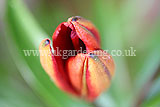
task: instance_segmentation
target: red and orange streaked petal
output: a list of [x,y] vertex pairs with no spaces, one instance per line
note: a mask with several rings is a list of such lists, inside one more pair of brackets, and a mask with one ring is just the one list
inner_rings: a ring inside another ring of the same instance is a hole
[[100,45],[100,36],[98,31],[94,24],[90,21],[85,19],[85,18],[79,16],[75,16],[70,18],[69,17],[68,22],[74,23],[72,22],[75,22],[87,29],[87,30],[91,32],[98,42]]
[[58,68],[57,62],[56,61],[53,55],[52,50],[50,44],[50,40],[48,39],[44,39],[40,44],[39,48],[40,54],[40,61],[42,66],[47,73],[57,86],[61,89],[68,92],[73,94],[76,95],[77,95],[77,92],[74,90],[73,89],[68,82],[68,81],[65,76],[64,72],[61,72]]
[[[108,69],[108,64],[106,67],[107,62],[108,62],[107,60],[102,58],[103,56],[104,55],[100,56],[100,54],[97,54],[97,51],[95,51],[91,53],[90,54],[88,58],[88,62],[87,77],[88,93],[88,99],[92,101],[93,100],[103,92],[109,87],[112,76],[114,71],[110,71],[110,69]],[[113,61],[112,58],[111,61]],[[115,63],[111,63],[113,64]],[[110,65],[112,66],[114,65]]]
[[70,80],[72,84],[76,89],[78,92],[81,92],[82,86],[83,70],[86,57],[84,54],[79,54],[74,57],[71,57],[67,60],[66,65],[66,69],[68,73]]

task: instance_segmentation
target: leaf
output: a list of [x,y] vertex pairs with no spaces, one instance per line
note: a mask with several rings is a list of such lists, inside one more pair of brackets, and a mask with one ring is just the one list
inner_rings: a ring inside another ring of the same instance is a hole
[[147,97],[143,102],[141,105],[143,107],[149,106],[152,107],[156,107],[160,106],[160,90],[159,92],[160,87],[159,82],[160,84],[160,77],[153,83],[152,87],[149,92]]
[[138,90],[141,89],[148,80],[151,79],[151,78],[155,73],[160,65],[160,46],[159,48],[160,44],[159,42],[160,38],[159,36],[160,34],[159,28],[160,24],[160,22],[159,20],[156,26],[155,26],[156,28],[152,34],[152,35],[149,39],[146,45],[147,49],[146,47],[146,53],[147,55],[142,67],[141,68],[136,76],[135,82],[135,86],[136,88],[134,89]]
[[7,26],[8,32],[6,37],[10,52],[15,63],[18,69],[25,80],[34,91],[47,106],[54,106],[58,107],[63,106],[83,106],[87,106],[87,103],[75,99],[70,97],[55,87],[54,83],[52,82],[48,76],[43,70],[40,63],[38,55],[25,56],[23,52],[23,50],[31,49],[33,50],[37,50],[41,40],[47,37],[45,33],[38,25],[23,3],[21,0],[9,0],[7,1],[6,16]]
[[[160,40],[159,36],[160,32],[159,30],[160,22],[159,20],[156,26],[155,26],[156,28],[152,34],[152,35],[148,41],[146,46],[144,47],[147,47],[145,52],[140,54],[143,54],[141,55],[147,54],[145,58],[147,58],[142,62],[144,62],[142,67],[141,65],[139,72],[138,70],[138,72],[135,76],[134,87],[135,91],[134,89],[135,96],[134,96],[136,101],[139,100],[139,97],[144,96],[149,96],[149,93],[146,94],[145,89],[146,90],[150,89],[148,88],[151,88],[146,86],[150,86],[151,83],[155,81],[154,80],[158,77],[153,77],[158,74],[157,73],[159,69],[160,65],[160,47],[159,47],[160,45],[159,40]],[[142,103],[144,102],[139,102]],[[145,93],[143,93],[144,91]]]
[[38,107],[36,106],[41,107],[45,105],[39,100],[38,96],[35,95],[30,87],[26,84],[24,80],[21,76],[19,72],[18,72],[14,63],[12,59],[11,61],[11,57],[5,47],[6,45],[5,41],[4,36],[0,36],[0,39],[4,41],[2,41],[0,42],[0,46],[1,54],[4,54],[0,56],[1,61],[0,64],[1,71],[0,72],[0,106],[6,107],[10,107],[14,106],[19,107]]

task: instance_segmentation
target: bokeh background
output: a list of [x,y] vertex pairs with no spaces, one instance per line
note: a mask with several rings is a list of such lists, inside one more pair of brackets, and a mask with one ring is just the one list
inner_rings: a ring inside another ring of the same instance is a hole
[[[141,107],[156,107],[160,106],[160,0],[4,0],[0,0],[0,106],[3,107],[132,107],[136,106]],[[107,49],[111,50],[116,49],[121,50],[130,49],[132,46],[136,51],[136,56],[117,56],[113,57],[116,64],[116,72],[110,88],[105,92],[93,103],[86,102],[70,96],[57,88],[52,82],[46,73],[45,73],[40,64],[39,57],[35,56],[25,57],[22,50],[27,49],[38,49],[38,46],[41,40],[47,37],[51,38],[54,31],[58,24],[67,20],[67,18],[75,15],[81,16],[92,21],[99,30],[101,37],[102,49]]]

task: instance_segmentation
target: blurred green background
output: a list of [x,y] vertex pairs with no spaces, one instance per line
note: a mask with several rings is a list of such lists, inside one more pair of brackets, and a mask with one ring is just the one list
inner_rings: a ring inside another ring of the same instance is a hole
[[[0,107],[135,107],[133,106],[142,107],[160,107],[160,0],[4,0],[6,1],[0,0],[0,78]],[[99,30],[101,37],[102,49],[107,49],[111,50],[116,49],[121,50],[130,49],[132,46],[136,51],[136,56],[113,56],[116,64],[116,72],[110,88],[104,93],[93,103],[89,103],[72,97],[58,89],[52,82],[41,66],[38,56],[25,57],[23,51],[25,49],[38,49],[38,46],[41,40],[47,37],[51,38],[56,27],[62,22],[67,21],[67,18],[77,15],[81,16],[92,21]]]

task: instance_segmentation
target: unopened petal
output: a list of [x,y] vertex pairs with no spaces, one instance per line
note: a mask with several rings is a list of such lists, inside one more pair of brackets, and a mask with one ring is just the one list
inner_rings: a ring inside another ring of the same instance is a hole
[[78,54],[77,56],[69,58],[67,62],[66,63],[66,69],[68,73],[70,80],[72,84],[80,94],[82,94],[81,91],[83,87],[83,80],[82,82],[83,78],[84,68],[86,57],[84,54]]
[[68,79],[64,73],[65,72],[59,69],[56,61],[53,55],[52,50],[50,44],[50,40],[48,39],[44,39],[40,44],[39,48],[40,54],[40,61],[42,65],[42,66],[47,73],[57,86],[63,90],[73,94],[76,95],[77,95],[77,92],[74,90],[73,89]]
[[[111,79],[113,75],[114,71],[114,63],[112,58],[111,57],[108,59],[106,58],[105,60],[104,55],[98,53],[104,52],[100,50],[96,51],[95,51],[89,54],[88,61],[87,79],[88,91],[88,99],[91,101],[95,99],[97,97],[109,87]],[[108,55],[110,54],[106,54],[106,57],[110,56]]]
[[74,21],[73,19],[74,19],[73,17],[68,19],[68,23],[72,23],[74,27],[74,29],[78,37],[82,40],[85,45],[87,50],[91,50],[100,49],[100,41],[99,34],[97,30],[91,22],[84,19],[80,17],[75,17],[78,19]]
[[76,22],[80,25],[84,27],[94,35],[94,36],[97,40],[100,45],[100,36],[98,31],[94,24],[90,21],[85,19],[86,18],[84,18],[80,16],[75,16],[68,19],[69,22]]

